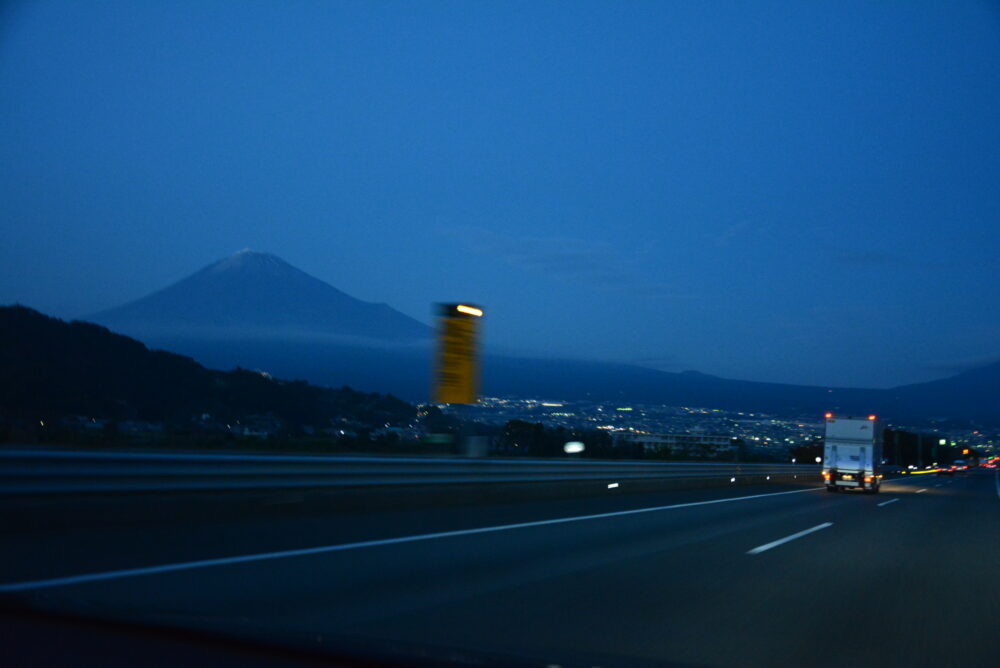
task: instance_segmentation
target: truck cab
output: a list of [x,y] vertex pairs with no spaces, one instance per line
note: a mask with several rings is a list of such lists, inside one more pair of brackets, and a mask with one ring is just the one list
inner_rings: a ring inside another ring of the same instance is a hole
[[843,489],[857,489],[867,493],[878,493],[882,479],[883,427],[874,414],[864,417],[836,416],[829,412],[825,416],[825,439],[822,475],[828,491],[837,492]]

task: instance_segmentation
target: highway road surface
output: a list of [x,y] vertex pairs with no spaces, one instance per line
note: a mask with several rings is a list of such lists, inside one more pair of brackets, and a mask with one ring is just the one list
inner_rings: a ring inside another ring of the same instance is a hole
[[210,498],[140,500],[74,498],[62,513],[33,500],[4,501],[4,549],[0,555],[0,596],[9,604],[198,630],[337,653],[376,653],[442,662],[552,666],[844,666],[1000,666],[1000,580],[1000,482],[994,472],[977,471],[951,478],[926,475],[885,482],[881,494],[829,493],[817,486],[769,485],[632,494],[621,486],[596,496],[515,503],[347,511],[323,501],[322,495],[270,494],[234,510],[216,511]]

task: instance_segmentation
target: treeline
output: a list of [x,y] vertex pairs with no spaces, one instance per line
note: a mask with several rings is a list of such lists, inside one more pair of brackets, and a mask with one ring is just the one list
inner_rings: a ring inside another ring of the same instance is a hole
[[[922,433],[888,428],[883,431],[883,457],[889,465],[905,467],[912,465],[917,466],[928,466],[934,464],[949,465],[957,459],[975,459],[979,456],[974,450],[963,446],[953,446],[948,442],[942,446],[940,435],[932,433]],[[823,457],[824,445],[821,440],[813,443],[799,445],[791,450],[791,455],[801,462],[812,462],[817,457]]]
[[941,437],[937,434],[924,434],[901,430],[886,429],[884,436],[884,457],[891,465],[907,466],[912,465],[925,466],[934,464],[949,465],[957,459],[966,459],[979,457],[970,449],[958,446],[951,446],[949,441],[945,445],[940,444]]
[[[679,461],[700,460],[749,462],[784,461],[777,453],[757,452],[740,439],[734,439],[730,449],[707,449],[703,451],[691,451],[673,452],[669,450],[645,451],[641,444],[629,442],[616,442],[606,430],[568,429],[561,426],[554,427],[520,420],[511,420],[501,428],[492,430],[479,426],[480,433],[490,433],[492,454],[503,456],[562,457],[569,456],[600,459],[634,459]],[[583,443],[584,451],[574,454],[566,453],[565,445],[570,442]]]
[[568,429],[564,427],[547,427],[540,423],[533,423],[521,420],[512,420],[492,435],[492,453],[503,456],[566,457],[565,446],[569,441],[583,443],[584,449],[579,455],[588,458],[641,458],[641,448],[628,447],[616,448],[607,432],[595,430]]

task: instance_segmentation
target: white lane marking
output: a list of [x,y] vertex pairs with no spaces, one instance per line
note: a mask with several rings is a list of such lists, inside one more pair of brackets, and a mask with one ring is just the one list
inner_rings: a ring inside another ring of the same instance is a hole
[[878,504],[876,506],[880,507],[888,505],[895,502],[899,501],[899,498],[894,498]]
[[914,493],[919,493],[926,492],[927,490],[927,488],[923,488],[918,490]]
[[791,541],[812,533],[832,526],[832,522],[826,522],[805,530],[763,545],[753,548],[746,553],[752,555],[758,554]]
[[92,582],[226,565],[338,552],[350,550],[393,545],[438,539],[584,521],[732,502],[799,493],[821,491],[823,487],[813,488],[684,503],[603,513],[442,532],[281,551],[202,560],[78,575],[41,580],[0,584],[0,593],[24,591]]
[[612,489],[617,488],[619,487],[619,483],[615,482],[616,483],[610,483],[607,485],[608,489]]

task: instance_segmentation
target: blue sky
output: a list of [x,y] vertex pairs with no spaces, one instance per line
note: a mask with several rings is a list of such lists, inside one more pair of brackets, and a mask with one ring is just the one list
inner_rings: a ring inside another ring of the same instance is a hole
[[58,316],[77,317],[136,298],[244,247],[268,251],[361,299],[383,302],[428,322],[433,301],[470,300],[488,307],[487,344],[494,349],[630,362],[760,380],[879,387],[934,378],[1000,356],[1000,312],[996,288],[1000,223],[1000,9],[991,2],[365,2],[7,3],[0,16],[0,303],[21,302]]

